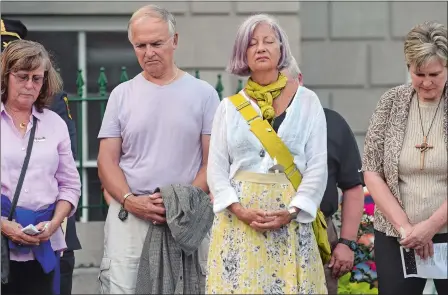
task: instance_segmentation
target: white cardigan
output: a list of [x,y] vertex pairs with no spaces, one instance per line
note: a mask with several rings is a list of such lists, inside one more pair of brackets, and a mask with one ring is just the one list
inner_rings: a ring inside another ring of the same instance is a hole
[[[302,223],[311,223],[315,218],[326,188],[327,180],[327,141],[326,118],[319,100],[316,94],[302,85],[298,90],[293,101],[286,111],[286,116],[279,129],[278,133],[293,155],[295,164],[303,175],[302,181],[288,208],[293,206],[301,209],[296,220]],[[221,212],[230,205],[240,201],[230,181],[238,170],[242,170],[260,173],[267,173],[269,168],[275,163],[266,151],[264,158],[259,155],[263,147],[257,137],[249,130],[249,126],[228,98],[224,98],[218,108],[215,115],[212,129],[207,171],[207,179],[210,190],[214,197],[213,209],[215,213]],[[245,98],[250,101],[256,110],[261,114],[260,108],[241,91]]]

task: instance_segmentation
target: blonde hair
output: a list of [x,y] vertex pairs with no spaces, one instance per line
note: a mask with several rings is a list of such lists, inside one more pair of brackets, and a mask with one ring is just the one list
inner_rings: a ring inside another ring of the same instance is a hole
[[59,75],[53,66],[52,62],[46,49],[39,43],[27,40],[16,40],[11,42],[10,42],[1,55],[1,102],[6,103],[8,96],[8,90],[9,74],[21,71],[33,71],[44,65],[44,80],[39,94],[34,104],[38,112],[42,112],[43,108],[50,106],[54,96],[62,90],[62,81]]
[[145,5],[133,13],[128,23],[128,38],[131,43],[132,34],[131,27],[132,23],[136,21],[145,17],[154,17],[165,21],[168,25],[169,32],[172,37],[176,32],[176,21],[173,15],[167,10],[163,8],[153,4]]
[[404,50],[405,58],[408,68],[411,64],[419,68],[436,57],[447,67],[447,57],[448,53],[447,44],[447,27],[437,22],[430,22],[425,22],[416,26],[407,34],[404,45]]

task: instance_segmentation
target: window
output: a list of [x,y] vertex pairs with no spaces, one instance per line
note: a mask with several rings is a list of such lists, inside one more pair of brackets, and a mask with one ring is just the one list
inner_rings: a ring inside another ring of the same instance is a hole
[[26,39],[41,43],[49,52],[55,63],[55,68],[59,68],[62,79],[64,83],[64,90],[71,95],[75,95],[77,91],[76,82],[78,66],[78,49],[77,32],[55,32],[29,31]]
[[[88,97],[99,97],[99,88],[98,81],[100,74],[100,68],[104,66],[107,79],[107,95],[119,84],[123,66],[126,67],[126,71],[130,79],[142,71],[138,63],[132,47],[127,36],[127,32],[86,32],[87,60],[87,89]],[[97,137],[101,124],[102,107],[104,108],[105,104],[98,101],[88,102],[88,118],[89,160],[96,160],[98,154],[99,144]]]
[[127,37],[127,32],[86,32],[87,56],[87,64],[88,78],[87,89],[89,96],[94,95],[98,95],[99,86],[98,85],[98,78],[100,74],[100,68],[104,67],[108,82],[107,88],[108,93],[120,83],[121,70],[124,65],[126,67],[129,78],[133,78],[137,74],[141,72],[141,69],[138,63],[133,49]]

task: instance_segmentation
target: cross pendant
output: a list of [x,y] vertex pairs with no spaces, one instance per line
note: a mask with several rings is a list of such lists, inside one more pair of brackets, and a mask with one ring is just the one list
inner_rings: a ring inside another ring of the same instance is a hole
[[427,144],[427,136],[425,136],[424,135],[422,144],[414,146],[419,149],[420,149],[421,154],[420,159],[420,170],[423,170],[424,168],[424,166],[425,154],[427,150],[433,148],[428,142]]

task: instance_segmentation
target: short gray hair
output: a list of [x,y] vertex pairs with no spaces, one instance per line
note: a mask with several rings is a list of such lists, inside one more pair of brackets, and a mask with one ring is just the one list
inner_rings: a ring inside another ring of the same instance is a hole
[[404,49],[405,59],[408,66],[412,64],[418,68],[434,58],[438,58],[447,67],[447,57],[448,53],[447,44],[447,27],[437,22],[430,21],[432,22],[425,22],[416,26],[407,34],[404,45]]
[[176,21],[174,16],[167,10],[154,4],[150,4],[142,7],[135,12],[133,14],[130,19],[128,23],[128,38],[131,42],[132,33],[131,28],[132,23],[140,19],[147,17],[154,17],[165,21],[168,25],[170,36],[173,36],[176,32]]
[[257,14],[247,18],[241,25],[238,30],[234,44],[232,56],[226,71],[239,76],[246,76],[250,75],[250,71],[247,59],[247,50],[254,31],[257,26],[262,23],[268,24],[273,29],[280,44],[280,50],[281,54],[278,66],[278,70],[288,67],[290,63],[292,54],[290,48],[287,35],[275,19],[269,15],[265,14]]

